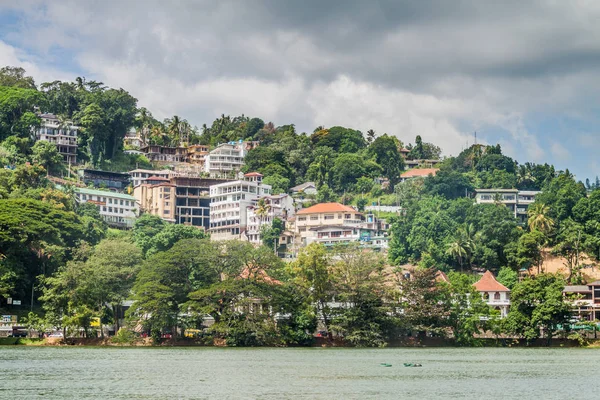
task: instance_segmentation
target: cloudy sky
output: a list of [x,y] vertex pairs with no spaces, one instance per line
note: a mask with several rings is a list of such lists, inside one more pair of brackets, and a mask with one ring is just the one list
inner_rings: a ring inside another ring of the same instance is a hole
[[394,135],[409,143],[418,134],[442,147],[446,155],[455,155],[472,142],[474,130],[480,142],[501,144],[506,153],[521,161],[548,162],[575,172],[580,179],[600,175],[600,164],[596,150],[600,137],[600,2],[592,0],[549,1],[496,1],[302,0],[176,1],[70,1],[0,0],[0,65],[23,65],[38,83],[57,79],[72,80],[79,75],[128,90],[159,119],[177,114],[199,126],[222,114],[258,116],[276,124],[294,123],[300,131],[311,132],[317,125],[340,125]]

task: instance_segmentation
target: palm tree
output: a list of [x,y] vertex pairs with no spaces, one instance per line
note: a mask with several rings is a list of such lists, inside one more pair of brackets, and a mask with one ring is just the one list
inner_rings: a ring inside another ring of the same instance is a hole
[[182,123],[181,119],[176,114],[168,123],[167,131],[170,137],[170,141],[171,141],[170,145],[178,146],[181,141],[182,137],[181,138]]
[[259,218],[259,232],[262,225],[264,219],[268,214],[271,208],[270,204],[267,203],[264,198],[261,198],[258,202],[257,207],[255,211],[255,213]]
[[468,253],[466,245],[459,237],[453,241],[449,243],[446,252],[446,254],[456,259],[460,266],[462,272],[463,270],[463,264],[464,260],[468,257]]
[[536,203],[528,208],[528,226],[531,231],[537,230],[547,235],[551,233],[554,227],[554,220],[548,216],[550,210],[549,206],[542,203]]
[[370,145],[374,140],[376,135],[376,133],[373,129],[369,129],[367,132],[367,140]]

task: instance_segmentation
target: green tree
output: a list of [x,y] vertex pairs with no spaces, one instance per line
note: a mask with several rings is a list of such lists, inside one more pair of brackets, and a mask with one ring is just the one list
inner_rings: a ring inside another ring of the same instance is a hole
[[36,86],[34,80],[31,76],[25,76],[26,72],[24,68],[18,67],[4,66],[6,67],[0,68],[0,86],[11,87],[36,90]]
[[394,139],[386,134],[376,138],[370,145],[368,149],[368,153],[382,168],[384,177],[388,178],[390,185],[390,190],[393,190],[395,185],[399,182],[401,173],[404,169],[404,160],[399,151]]
[[554,227],[554,220],[549,216],[550,212],[550,208],[542,203],[537,202],[530,206],[527,211],[528,215],[528,226],[531,232],[532,231],[536,230],[545,234],[546,235],[550,235]]
[[62,163],[63,159],[57,148],[54,144],[44,141],[39,141],[34,144],[31,150],[32,150],[32,161],[43,166],[47,171],[51,173],[56,174],[62,169]]
[[40,125],[40,120],[35,113],[35,107],[44,104],[44,98],[42,94],[36,90],[13,87],[0,86],[0,142],[10,136],[15,136],[23,138],[30,138],[32,127],[36,127]]
[[508,332],[518,335],[526,339],[528,343],[540,337],[541,331],[549,345],[559,325],[563,325],[568,323],[570,307],[563,299],[564,282],[560,276],[549,274],[540,274],[535,276],[526,278],[515,286],[511,293],[511,307],[505,322],[505,326]]

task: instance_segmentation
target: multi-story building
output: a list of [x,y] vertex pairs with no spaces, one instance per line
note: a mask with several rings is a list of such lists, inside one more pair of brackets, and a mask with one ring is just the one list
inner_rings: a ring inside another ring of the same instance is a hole
[[157,216],[169,222],[176,222],[176,211],[175,186],[166,178],[155,176],[151,176],[142,183],[134,188],[134,196],[138,203],[141,210],[149,214]]
[[132,228],[136,218],[140,212],[135,197],[129,195],[107,191],[97,190],[85,188],[75,188],[77,201],[81,203],[90,203],[94,204],[98,207],[100,214],[109,226],[120,228]]
[[248,221],[247,216],[249,206],[254,206],[260,197],[270,195],[271,193],[271,186],[262,183],[262,174],[254,172],[243,175],[245,180],[239,180],[231,181],[212,186],[210,188],[210,227],[211,239],[216,240],[240,239],[246,230]]
[[244,159],[248,152],[254,148],[257,147],[259,142],[245,142],[241,141],[221,144],[204,157],[204,169],[211,177],[222,178],[231,178],[236,176],[244,164]]
[[132,186],[134,187],[138,186],[146,181],[146,179],[152,176],[157,176],[163,178],[169,179],[171,175],[172,171],[166,169],[164,170],[155,170],[136,169],[128,172],[129,176],[130,174]]
[[196,177],[174,176],[169,179],[175,187],[175,198],[176,206],[175,213],[176,223],[200,227],[208,231],[210,227],[210,187],[223,183],[223,180],[211,179],[207,179]]
[[486,271],[478,282],[474,284],[476,291],[480,293],[484,301],[493,309],[500,311],[500,317],[505,318],[508,314],[510,306],[510,290],[499,282],[496,279],[490,271]]
[[64,163],[74,164],[76,163],[77,151],[77,139],[79,127],[74,125],[69,121],[62,123],[56,115],[52,114],[40,114],[41,123],[39,128],[34,129],[36,139],[52,143],[57,146],[58,151],[63,157]]
[[123,140],[125,146],[136,149],[138,149],[146,145],[146,144],[142,138],[139,133],[135,128],[131,128],[126,134]]
[[567,285],[563,290],[563,294],[567,302],[571,303],[573,316],[580,320],[584,321],[589,320],[589,321],[600,320],[600,281],[595,281],[584,285]]
[[180,147],[173,147],[154,145],[147,145],[140,148],[146,157],[150,162],[154,162],[162,164],[185,162],[187,161],[188,152],[186,147],[178,146]]
[[192,145],[187,147],[188,153],[188,162],[194,164],[204,166],[206,157],[209,153],[209,146],[203,145]]
[[[280,194],[278,195],[271,195],[263,196],[258,200],[256,204],[248,206],[247,213],[247,228],[245,234],[247,240],[258,245],[262,243],[260,236],[262,226],[268,226],[272,224],[274,219],[277,218],[281,219],[284,223],[288,218],[293,216],[295,211],[293,198],[286,194]],[[266,213],[263,215],[257,215],[258,203],[261,199],[264,200],[265,209]]]
[[539,191],[520,191],[516,189],[477,189],[475,197],[477,204],[489,204],[500,203],[506,205],[518,220],[521,224],[527,222],[527,214],[528,208],[535,200],[536,195],[540,193]]
[[295,233],[295,247],[299,248],[315,242],[328,246],[357,242],[364,246],[380,250],[387,248],[388,240],[386,235],[387,225],[384,220],[379,220],[372,214],[365,215],[351,207],[336,203],[321,203],[297,212],[295,218],[291,219],[288,225],[289,230]]
[[97,188],[106,188],[115,191],[124,191],[130,183],[130,176],[126,173],[122,173],[98,170],[84,169],[78,170],[78,175],[81,181],[86,185],[92,185]]

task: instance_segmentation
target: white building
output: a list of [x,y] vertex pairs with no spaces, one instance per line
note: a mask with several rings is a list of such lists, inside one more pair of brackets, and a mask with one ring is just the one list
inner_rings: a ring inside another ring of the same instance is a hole
[[244,164],[244,158],[250,150],[258,146],[258,142],[245,142],[241,141],[221,144],[204,157],[204,171],[212,177],[219,178],[233,178],[240,171]]
[[499,283],[490,271],[486,271],[478,282],[474,284],[475,289],[481,294],[482,298],[490,307],[499,311],[501,318],[505,318],[508,314],[510,306],[510,289]]
[[488,204],[501,203],[507,206],[515,216],[521,223],[525,223],[527,219],[527,212],[530,204],[534,203],[536,195],[540,193],[539,191],[520,191],[516,189],[477,189],[475,197],[477,204]]
[[96,190],[85,188],[76,188],[77,201],[81,203],[89,202],[94,204],[98,207],[100,214],[109,226],[121,228],[132,228],[135,221],[139,213],[139,209],[134,196],[118,193],[108,191]]
[[55,114],[40,114],[41,124],[39,128],[35,128],[34,132],[37,140],[46,141],[55,144],[65,163],[74,164],[76,163],[77,148],[77,139],[79,127],[74,125],[69,120],[61,124],[61,122]]
[[[247,240],[255,244],[261,244],[260,233],[262,226],[270,226],[275,218],[279,218],[285,223],[288,217],[292,217],[295,211],[293,198],[286,194],[280,194],[278,195],[273,195],[263,196],[257,200],[257,204],[248,206],[247,213],[247,228],[245,234]],[[264,199],[267,210],[266,215],[257,215],[256,212],[258,206],[258,202],[260,199]]]
[[157,176],[163,178],[170,179],[172,171],[166,169],[164,170],[154,170],[136,169],[128,172],[131,177],[131,182],[134,187],[138,186],[146,181],[149,177],[153,176]]
[[256,205],[259,197],[271,195],[271,186],[262,183],[262,174],[254,172],[243,175],[245,180],[239,180],[227,182],[216,185],[210,186],[210,227],[211,239],[216,240],[223,240],[240,239],[247,229],[248,220],[247,217],[248,207]]
[[316,184],[313,182],[306,182],[291,188],[290,191],[293,195],[299,194],[306,195],[316,195],[318,191],[317,188]]

